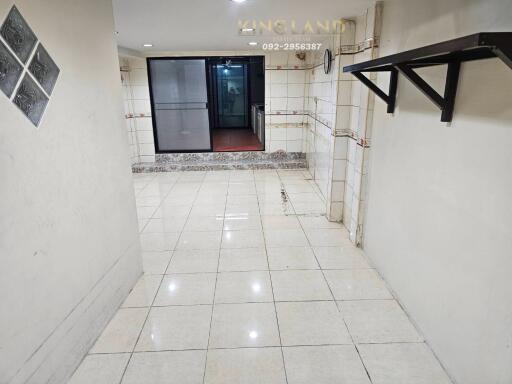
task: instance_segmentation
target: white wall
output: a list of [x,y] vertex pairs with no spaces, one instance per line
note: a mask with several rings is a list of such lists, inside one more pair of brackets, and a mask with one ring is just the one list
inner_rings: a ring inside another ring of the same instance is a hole
[[262,51],[261,55],[265,55],[265,115],[266,119],[265,130],[265,152],[283,151],[288,152],[303,152],[304,142],[303,134],[307,125],[307,115],[305,109],[305,103],[307,75],[307,64],[305,60],[300,60],[293,51]]
[[[440,112],[431,102],[403,77],[399,77],[398,106],[394,116],[386,115],[384,104],[378,99],[375,104],[370,173],[369,197],[364,244],[366,252],[389,283],[440,359],[458,384],[512,384],[512,171],[512,70],[496,58],[463,64],[452,124],[440,123]],[[427,2],[420,0],[385,0],[380,51],[381,56],[482,31],[512,31],[512,3],[508,0],[497,1],[437,0]],[[424,77],[439,87],[443,85],[444,68],[421,71]],[[384,87],[387,83],[386,75],[379,75],[379,84]]]
[[[111,0],[66,1],[17,0],[16,5],[59,67],[60,75],[40,127],[36,129],[4,94],[0,94],[0,383],[64,383],[129,291],[141,271],[134,195],[131,179],[127,136],[123,123],[122,99],[117,52],[114,40]],[[0,0],[0,20],[4,19],[14,2]]]

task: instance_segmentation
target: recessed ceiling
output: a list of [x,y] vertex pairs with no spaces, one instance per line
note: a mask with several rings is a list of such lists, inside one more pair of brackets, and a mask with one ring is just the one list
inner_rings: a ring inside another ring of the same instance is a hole
[[[240,3],[226,0],[113,0],[118,46],[145,52],[162,51],[190,51],[245,50],[260,49],[262,42],[272,42],[277,33],[270,34],[260,25],[283,20],[288,32],[284,35],[291,36],[292,22],[295,22],[295,30],[297,34],[307,27],[308,20],[316,34],[308,34],[312,42],[322,40],[316,35],[318,22],[325,26],[325,22],[343,18],[350,18],[361,14],[374,1],[366,0],[250,0]],[[255,20],[258,31],[256,36],[239,36],[239,22],[247,22],[250,27]],[[247,46],[252,40],[260,44],[255,47]],[[143,48],[144,43],[152,43],[153,47]],[[260,28],[265,33],[260,36]]]

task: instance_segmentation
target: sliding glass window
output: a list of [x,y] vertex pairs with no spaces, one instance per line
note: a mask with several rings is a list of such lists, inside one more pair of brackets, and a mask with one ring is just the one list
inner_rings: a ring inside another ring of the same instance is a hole
[[174,152],[211,151],[211,146],[206,73],[206,64],[204,59],[163,59],[157,58],[148,60],[151,87],[156,145],[157,152]]

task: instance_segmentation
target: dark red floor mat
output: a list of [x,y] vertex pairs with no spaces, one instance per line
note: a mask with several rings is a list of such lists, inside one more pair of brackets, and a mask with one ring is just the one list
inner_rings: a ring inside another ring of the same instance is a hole
[[263,146],[256,135],[249,129],[244,129],[234,128],[230,129],[226,128],[227,129],[213,129],[213,150],[217,152],[228,152],[243,151],[254,151],[263,150]]

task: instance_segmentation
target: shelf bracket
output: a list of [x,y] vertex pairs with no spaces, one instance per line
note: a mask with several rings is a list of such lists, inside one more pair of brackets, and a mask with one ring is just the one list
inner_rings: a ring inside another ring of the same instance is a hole
[[453,61],[448,63],[448,67],[446,75],[445,84],[444,96],[442,96],[436,91],[412,69],[406,64],[397,64],[396,68],[433,102],[442,112],[441,117],[441,122],[451,122],[453,115],[454,106],[458,83],[461,61]]
[[374,83],[360,71],[352,72],[353,75],[370,89],[387,104],[387,113],[393,113],[394,111],[396,100],[396,96],[398,76],[398,71],[394,68],[389,68],[390,76],[390,80],[388,94],[383,91]]

